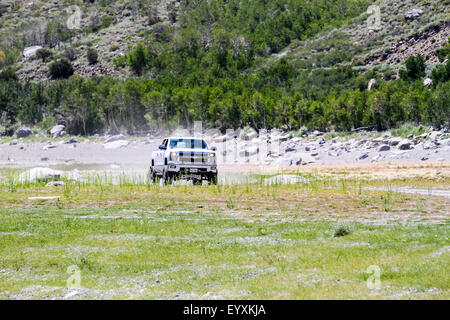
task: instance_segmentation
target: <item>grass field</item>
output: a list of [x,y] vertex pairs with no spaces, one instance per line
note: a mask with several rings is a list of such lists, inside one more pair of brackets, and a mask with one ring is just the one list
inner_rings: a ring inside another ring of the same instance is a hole
[[[88,183],[68,183],[65,187],[49,188],[37,183],[19,183],[12,178],[3,178],[0,187],[0,299],[234,299],[381,299],[450,299],[450,279],[449,275],[450,249],[449,198],[430,195],[405,194],[392,191],[399,186],[418,186],[432,190],[438,186],[450,186],[450,180],[391,180],[323,179],[309,175],[310,183],[291,185],[266,185],[259,183],[225,186],[167,186],[136,184],[126,180],[117,185],[92,181]],[[373,268],[380,270],[379,287],[367,286],[377,279]],[[79,288],[68,287],[68,283],[76,284],[79,278]],[[389,187],[383,191],[377,191],[376,187]],[[34,197],[55,197],[41,200]]]

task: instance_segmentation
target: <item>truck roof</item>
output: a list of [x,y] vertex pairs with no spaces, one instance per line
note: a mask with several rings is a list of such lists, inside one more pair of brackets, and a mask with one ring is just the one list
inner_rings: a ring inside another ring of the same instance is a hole
[[206,140],[203,138],[199,137],[183,136],[172,136],[174,137],[169,137],[164,139],[193,139]]

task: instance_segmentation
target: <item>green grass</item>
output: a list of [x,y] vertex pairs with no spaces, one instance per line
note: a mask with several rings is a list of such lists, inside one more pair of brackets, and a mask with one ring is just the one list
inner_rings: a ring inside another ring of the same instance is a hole
[[[69,267],[75,265],[80,270],[81,287],[73,298],[116,299],[133,298],[156,299],[213,299],[217,298],[262,299],[306,299],[405,298],[448,299],[450,284],[448,275],[449,249],[448,198],[366,190],[368,186],[398,185],[420,183],[412,181],[337,181],[311,178],[310,184],[266,186],[260,183],[226,186],[166,186],[125,183],[118,185],[91,180],[87,182],[70,183],[64,188],[47,188],[40,184],[15,184],[12,191],[8,178],[0,182],[0,299],[20,298],[31,299],[62,298],[74,289],[66,288]],[[381,289],[368,289],[366,282],[370,275],[366,270],[373,265],[381,267]],[[45,197],[59,195],[59,199],[29,201],[29,197]],[[435,186],[434,181],[421,181],[421,185]],[[438,181],[448,186],[450,181]]]
[[405,124],[395,129],[389,130],[392,135],[392,136],[396,136],[406,138],[411,134],[417,136],[426,133],[430,132],[429,128],[428,127],[421,125]]

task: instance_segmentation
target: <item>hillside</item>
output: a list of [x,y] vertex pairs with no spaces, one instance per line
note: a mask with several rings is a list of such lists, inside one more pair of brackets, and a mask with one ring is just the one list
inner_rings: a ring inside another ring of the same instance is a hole
[[134,133],[162,127],[188,126],[200,119],[208,126],[222,129],[244,127],[318,130],[349,130],[361,127],[388,129],[406,122],[428,124],[439,127],[450,123],[448,96],[450,64],[445,64],[449,50],[449,0],[405,1],[337,0],[212,1],[190,0],[175,1],[157,0],[128,1],[124,0],[84,1],[5,1],[0,7],[0,78],[7,81],[0,81],[0,111],[3,115],[1,126],[4,133],[11,133],[20,125],[38,126],[44,129],[55,124],[64,124],[72,134],[90,134],[108,131]]

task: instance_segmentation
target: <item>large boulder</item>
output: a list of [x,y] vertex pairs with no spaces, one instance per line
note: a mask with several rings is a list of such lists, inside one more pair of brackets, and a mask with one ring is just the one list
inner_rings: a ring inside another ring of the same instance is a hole
[[390,149],[390,146],[388,145],[382,145],[379,149],[380,152],[387,151],[391,150]]
[[22,127],[23,128],[19,128],[16,132],[16,136],[19,138],[24,138],[30,136],[32,134],[32,130],[30,128]]
[[399,137],[394,137],[396,138],[393,138],[388,141],[389,145],[393,146],[397,146],[403,139]]
[[408,139],[404,139],[398,144],[398,148],[401,150],[407,150],[411,149],[412,145],[411,147],[411,141],[408,140]]
[[58,126],[54,126],[50,131],[51,136],[54,138],[56,138],[62,136],[64,132],[65,126],[63,125],[56,125]]
[[31,46],[33,47],[28,47],[24,49],[23,54],[24,58],[27,59],[31,58],[32,57],[36,56],[38,50],[43,48],[41,47],[43,46]]
[[259,147],[257,146],[250,146],[250,147],[243,149],[239,151],[239,156],[242,157],[246,157],[256,155],[259,151]]

